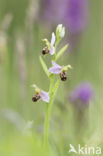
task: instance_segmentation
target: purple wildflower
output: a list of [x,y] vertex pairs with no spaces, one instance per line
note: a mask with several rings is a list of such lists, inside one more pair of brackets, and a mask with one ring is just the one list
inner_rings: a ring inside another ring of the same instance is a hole
[[82,31],[84,28],[87,22],[87,11],[88,13],[87,8],[88,0],[69,0],[68,7],[66,15],[66,18],[68,18],[67,22],[69,26],[70,30],[72,33],[76,33]]
[[45,6],[44,11],[44,15],[49,22],[57,24],[58,23],[62,23],[68,27],[69,27],[71,32],[73,33],[77,33],[83,30],[87,22],[88,11],[87,7],[88,9],[88,0],[61,0],[63,1],[55,0],[44,0]]
[[32,99],[33,102],[36,102],[41,99],[43,101],[49,103],[49,93],[44,91],[40,89],[35,85],[33,85],[33,86],[35,90],[35,94]]
[[93,97],[93,89],[91,85],[92,84],[85,82],[87,83],[84,83],[80,84],[77,88],[70,93],[69,98],[70,102],[75,104],[79,103],[78,102],[83,104],[88,105],[90,101]]
[[53,67],[49,68],[49,72],[53,74],[59,74],[62,81],[65,81],[67,78],[66,74],[67,76],[66,71],[69,70],[67,69],[72,67],[69,65],[65,66],[61,66],[57,64],[53,61],[52,62]]
[[53,24],[56,23],[54,24],[63,23],[65,15],[65,11],[67,7],[67,4],[68,0],[61,0],[63,1],[55,0],[44,0],[44,5],[45,3],[44,10],[44,17],[45,19]]

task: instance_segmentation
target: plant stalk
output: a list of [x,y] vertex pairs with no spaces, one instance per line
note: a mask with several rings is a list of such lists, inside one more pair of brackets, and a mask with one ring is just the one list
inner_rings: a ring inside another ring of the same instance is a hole
[[50,87],[49,91],[50,101],[48,105],[47,103],[46,114],[45,121],[44,134],[44,145],[47,145],[48,144],[48,140],[49,128],[49,124],[51,111],[51,107],[53,99],[53,95],[52,91],[54,82],[54,76],[52,75],[50,79]]

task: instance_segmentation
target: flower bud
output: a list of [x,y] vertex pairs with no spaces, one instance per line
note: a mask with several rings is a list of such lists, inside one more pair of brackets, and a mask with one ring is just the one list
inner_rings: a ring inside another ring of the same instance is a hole
[[63,38],[65,35],[65,26],[64,28],[62,24],[60,24],[57,26],[56,33],[57,38],[60,37],[58,38]]

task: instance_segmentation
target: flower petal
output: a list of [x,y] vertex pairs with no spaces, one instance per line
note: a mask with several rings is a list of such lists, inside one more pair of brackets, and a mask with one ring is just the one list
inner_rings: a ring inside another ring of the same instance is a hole
[[49,68],[49,72],[55,74],[59,74],[61,70],[62,67],[54,62],[53,60],[52,63],[53,67]]
[[55,43],[55,36],[54,32],[52,34],[51,43],[52,47]]
[[42,100],[45,102],[49,103],[49,93],[42,90],[41,91],[40,95]]
[[55,52],[55,47],[53,45],[50,50],[50,54],[53,55]]
[[56,67],[61,68],[61,66],[56,63],[57,62],[52,61],[52,65]]
[[49,68],[49,72],[55,74],[59,74],[61,70],[61,67],[54,67],[56,66]]

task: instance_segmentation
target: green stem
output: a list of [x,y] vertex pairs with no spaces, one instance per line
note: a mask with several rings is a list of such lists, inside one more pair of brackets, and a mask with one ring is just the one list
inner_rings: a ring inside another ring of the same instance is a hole
[[45,126],[44,129],[45,127],[44,132],[44,144],[47,145],[48,144],[48,140],[49,128],[50,114],[51,110],[52,98],[52,92],[54,81],[54,77],[52,74],[50,82],[50,87],[49,91],[50,101],[48,105],[47,103],[46,115],[45,122]]
[[48,106],[47,104],[46,117],[45,122],[45,126],[44,139],[44,145],[48,145],[48,140],[49,128],[50,114],[50,102]]
[[[46,115],[45,119],[45,123],[44,127],[45,125],[44,130],[44,145],[46,148],[48,144],[49,146],[48,142],[49,128],[49,124],[51,111],[51,107],[54,99],[55,94],[56,96],[56,91],[59,85],[59,81],[57,81],[56,86],[53,86],[54,82],[54,75],[51,74],[50,79],[50,84],[49,93],[50,101],[48,105],[47,103]],[[61,40],[57,40],[55,46],[55,53],[53,57],[54,62],[56,59],[56,50],[58,45],[60,41]]]
[[54,81],[54,77],[52,77],[50,85],[50,101],[48,105],[47,106],[46,114],[45,125],[44,139],[44,144],[46,148],[48,144],[49,146],[48,141],[49,127],[50,116],[51,110],[52,105],[56,95],[57,90],[59,86],[60,80],[57,80],[57,81],[53,87]]
[[55,52],[60,42],[60,39],[57,39],[55,46]]

